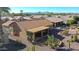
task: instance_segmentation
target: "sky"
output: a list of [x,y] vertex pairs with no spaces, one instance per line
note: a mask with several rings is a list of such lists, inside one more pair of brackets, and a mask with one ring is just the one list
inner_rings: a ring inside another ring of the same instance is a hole
[[18,13],[21,11],[19,10],[23,10],[23,12],[52,12],[56,13],[54,12],[59,13],[79,13],[79,7],[9,7],[11,8],[11,12]]

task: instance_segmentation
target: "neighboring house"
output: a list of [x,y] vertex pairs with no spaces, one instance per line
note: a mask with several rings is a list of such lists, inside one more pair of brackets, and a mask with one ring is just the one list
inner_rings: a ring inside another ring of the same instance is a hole
[[30,16],[29,16],[22,17],[26,20],[30,20],[32,18]]
[[64,15],[66,16],[61,16],[61,18],[66,25],[67,21],[71,15]]
[[4,35],[9,37],[6,37],[6,39],[10,39],[9,36],[12,37],[11,36],[11,35],[18,36],[19,36],[20,32],[21,31],[19,27],[15,21],[7,21],[6,23],[2,24],[4,34],[6,34]]
[[24,16],[14,16],[13,19],[15,21],[19,21],[17,22],[25,20],[23,17]]
[[63,20],[61,18],[55,17],[49,17],[45,19],[49,20],[52,24],[53,22],[53,27],[61,26],[63,24]]
[[44,15],[32,15],[31,18],[35,20],[39,20],[44,19],[46,18],[42,16]]
[[8,21],[10,19],[7,17],[1,17],[1,20],[4,21]]
[[[33,42],[37,40],[41,39],[46,36],[47,36],[50,28],[51,25],[52,27],[52,23],[47,20],[31,20],[29,21],[28,19],[27,21],[23,21],[17,22],[13,21],[9,21],[3,24],[3,28],[4,27],[8,29],[12,29],[11,31],[9,30],[10,32],[10,36],[15,39],[17,40],[21,39],[19,40],[28,39],[29,39]],[[8,24],[8,25],[7,26],[7,24]]]

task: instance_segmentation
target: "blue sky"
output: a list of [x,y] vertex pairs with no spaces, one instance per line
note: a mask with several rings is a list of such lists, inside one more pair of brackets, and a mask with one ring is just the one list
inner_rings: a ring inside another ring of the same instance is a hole
[[9,7],[11,8],[11,12],[18,13],[21,11],[19,10],[23,10],[23,12],[40,12],[38,11],[43,12],[50,12],[63,13],[63,12],[68,13],[79,13],[79,7]]

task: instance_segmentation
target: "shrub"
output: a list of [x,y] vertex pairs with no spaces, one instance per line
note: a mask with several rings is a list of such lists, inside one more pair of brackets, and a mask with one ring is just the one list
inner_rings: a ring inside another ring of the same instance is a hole
[[73,41],[77,41],[78,39],[77,34],[73,35]]
[[66,36],[68,35],[68,30],[65,30],[61,33]]
[[74,16],[74,19],[77,21],[79,21],[79,16]]
[[32,51],[35,51],[36,49],[35,45],[32,46]]
[[67,25],[71,26],[72,25],[76,23],[76,22],[73,18],[69,18],[67,21]]
[[46,45],[48,45],[48,42],[46,41],[43,43]]
[[48,44],[51,48],[55,48],[59,46],[59,42],[61,42],[53,36],[48,36],[48,41],[47,39]]
[[72,42],[78,41],[78,37],[77,34],[73,34],[75,35],[72,35],[70,41],[71,39],[71,43]]

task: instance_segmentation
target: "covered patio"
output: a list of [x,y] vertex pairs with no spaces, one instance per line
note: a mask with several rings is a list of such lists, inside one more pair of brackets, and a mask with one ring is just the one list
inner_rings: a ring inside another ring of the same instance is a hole
[[53,27],[57,27],[62,26],[63,22],[64,21],[60,18],[56,17],[49,17],[47,18],[53,25]]
[[39,27],[27,30],[27,34],[28,38],[29,39],[33,42],[36,42],[38,40],[42,40],[45,36],[46,38],[49,33],[49,27],[42,26],[40,27]]

